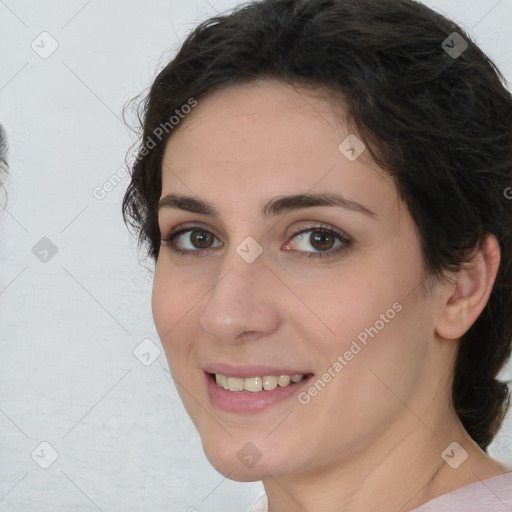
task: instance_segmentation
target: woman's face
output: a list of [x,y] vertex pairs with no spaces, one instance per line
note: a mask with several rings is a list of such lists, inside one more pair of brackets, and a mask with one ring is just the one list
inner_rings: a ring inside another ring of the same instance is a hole
[[[390,432],[401,436],[412,416],[404,413],[404,402],[419,416],[427,411],[433,395],[432,382],[445,369],[433,364],[430,349],[435,337],[435,294],[428,300],[419,291],[422,277],[420,247],[413,221],[398,197],[393,183],[355,143],[342,117],[329,101],[277,82],[270,81],[222,89],[199,101],[167,143],[162,170],[162,199],[158,223],[164,240],[174,229],[181,232],[171,241],[163,242],[156,266],[152,302],[155,323],[182,401],[200,434],[207,458],[220,472],[234,480],[259,480],[266,476],[316,470],[348,458]],[[276,387],[275,375],[307,375],[297,384],[285,377]],[[213,380],[212,372],[235,378],[227,380],[228,390]],[[239,390],[242,385],[257,391]]]

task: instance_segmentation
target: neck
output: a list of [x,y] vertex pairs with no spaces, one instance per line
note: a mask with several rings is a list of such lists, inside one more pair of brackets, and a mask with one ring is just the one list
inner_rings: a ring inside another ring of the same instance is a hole
[[[363,510],[378,510],[382,512],[411,511],[434,498],[459,488],[506,472],[506,468],[489,457],[472,440],[464,429],[454,412],[444,411],[437,418],[427,417],[423,422],[410,410],[405,410],[401,428],[391,428],[378,439],[350,456],[298,473],[268,477],[263,480],[269,504],[269,512],[359,512]],[[440,456],[455,441],[468,453],[468,457],[456,470]]]

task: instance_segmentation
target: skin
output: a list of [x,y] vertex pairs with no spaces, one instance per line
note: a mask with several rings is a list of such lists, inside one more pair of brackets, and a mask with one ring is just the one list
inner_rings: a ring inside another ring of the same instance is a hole
[[[180,248],[204,252],[202,256],[176,254],[169,245],[163,245],[156,265],[152,301],[154,320],[182,401],[200,434],[208,460],[221,474],[238,481],[263,480],[271,512],[300,511],[406,511],[462,486],[502,474],[506,468],[486,455],[465,432],[450,403],[451,369],[461,335],[468,330],[487,302],[500,260],[499,247],[493,236],[475,254],[475,264],[456,275],[457,284],[437,283],[430,294],[422,293],[422,260],[415,224],[399,199],[392,179],[373,162],[367,150],[353,162],[346,158],[337,147],[350,134],[342,106],[306,90],[270,80],[224,88],[202,99],[168,140],[162,167],[162,197],[172,193],[190,195],[211,202],[221,214],[219,218],[172,208],[160,208],[159,223],[163,238],[177,225],[194,221],[215,235],[207,252],[187,234],[179,238]],[[403,309],[305,406],[293,398],[258,413],[244,414],[219,411],[209,400],[202,368],[206,363],[267,364],[310,370],[320,377],[351,345],[361,331],[373,325],[397,301]],[[329,205],[305,208],[266,219],[259,215],[260,205],[275,196],[308,193],[340,193],[374,211],[375,217]],[[354,242],[333,256],[308,258],[308,254],[322,252],[308,240],[311,230],[300,243],[294,234],[313,225],[329,225],[348,235]],[[468,452],[468,458],[455,470],[443,461],[440,454],[455,440]],[[262,255],[249,265],[234,250],[249,235],[263,247]],[[236,453],[250,441],[263,455],[251,469],[240,463]]]

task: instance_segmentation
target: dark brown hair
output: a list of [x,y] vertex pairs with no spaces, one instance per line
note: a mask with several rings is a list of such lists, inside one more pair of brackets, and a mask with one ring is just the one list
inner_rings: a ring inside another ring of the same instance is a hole
[[[512,98],[494,64],[459,26],[423,5],[411,0],[265,0],[249,3],[203,22],[189,35],[174,58],[161,70],[140,107],[142,135],[128,190],[123,200],[123,216],[128,225],[136,231],[140,246],[148,244],[150,256],[157,260],[160,246],[157,205],[161,192],[161,166],[165,145],[174,129],[159,130],[191,97],[197,101],[216,89],[259,79],[273,79],[321,87],[344,96],[350,119],[376,162],[394,178],[400,196],[417,225],[423,255],[425,275],[442,278],[445,270],[458,270],[489,233],[499,240],[502,257],[498,274],[489,302],[480,316],[462,339],[454,369],[453,398],[455,409],[469,435],[485,450],[499,429],[509,403],[509,387],[495,378],[511,353],[512,327],[512,203],[503,193],[512,183]],[[148,140],[154,141],[148,152]]]

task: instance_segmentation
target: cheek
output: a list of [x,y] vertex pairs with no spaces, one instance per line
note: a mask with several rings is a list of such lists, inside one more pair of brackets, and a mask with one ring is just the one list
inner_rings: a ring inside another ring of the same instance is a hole
[[[168,329],[180,322],[180,325],[186,314],[193,306],[198,304],[201,298],[201,291],[198,286],[194,286],[195,280],[186,275],[186,272],[181,271],[174,265],[169,262],[166,254],[162,251],[155,268],[152,291],[152,299],[151,303],[154,320],[159,334],[166,333]],[[160,341],[164,342],[165,338]]]
[[[349,454],[364,446],[385,431],[403,412],[405,403],[412,404],[424,377],[424,362],[428,355],[428,344],[420,336],[419,330],[423,328],[418,321],[414,326],[408,315],[417,311],[414,303],[401,304],[386,315],[387,323],[380,319],[380,313],[385,314],[389,310],[387,300],[382,300],[382,307],[359,305],[357,314],[350,314],[349,301],[344,304],[348,307],[344,314],[338,313],[337,337],[324,338],[318,335],[310,340],[316,340],[315,351],[322,354],[322,373],[316,376],[318,380],[299,397],[301,405],[297,405],[305,434],[310,434],[309,443],[315,438],[313,449],[317,457],[329,459],[335,454]],[[335,443],[325,444],[318,435],[318,431],[328,439],[338,439]]]
[[[427,348],[427,343],[433,327],[427,305],[420,295],[419,290],[415,290],[421,278],[421,264],[409,256],[407,265],[406,257],[395,254],[351,266],[349,272],[342,271],[326,285],[318,288],[314,293],[303,291],[311,310],[318,314],[303,315],[300,320],[303,337],[308,340],[317,355],[321,356],[322,366],[336,376],[344,374],[344,378],[330,378],[334,383],[332,389],[338,388],[336,392],[339,399],[343,396],[347,403],[352,403],[355,397],[361,402],[374,400],[381,392],[386,393],[385,388],[375,375],[371,374],[370,369],[390,382],[395,381],[401,389],[416,378]],[[359,393],[353,394],[356,385]]]
[[[340,294],[337,299],[339,306],[330,318],[337,336],[331,336],[331,343],[317,338],[326,357],[326,366],[331,368],[338,363],[331,371],[339,376],[332,387],[333,397],[344,402],[348,409],[361,412],[375,409],[375,415],[393,410],[398,403],[390,389],[405,399],[412,393],[423,372],[424,363],[428,356],[429,341],[433,328],[427,305],[417,293],[409,293],[412,287],[380,281],[381,285],[368,296],[359,288],[357,294]],[[382,410],[373,405],[377,403],[383,405]]]
[[174,308],[169,308],[169,305],[177,301],[173,301],[174,290],[171,284],[172,280],[170,276],[165,274],[162,269],[161,260],[159,259],[156,265],[152,290],[151,305],[154,322],[162,343],[165,342],[164,336],[165,331],[171,327],[174,313]]
[[400,294],[397,283],[385,282],[380,277],[380,273],[376,271],[376,266],[366,265],[358,262],[357,265],[348,265],[333,272],[326,279],[324,274],[320,280],[310,272],[309,281],[298,286],[296,282],[293,287],[296,295],[306,307],[294,301],[294,310],[289,312],[293,317],[295,322],[300,324],[301,338],[313,341],[316,350],[331,356],[341,354],[349,348],[351,341],[367,328],[373,326],[378,320],[380,328],[380,315],[389,310],[389,317],[396,316],[392,306]]
[[154,323],[170,365],[175,358],[188,347],[183,341],[177,342],[178,339],[182,340],[191,339],[186,332],[187,324],[186,320],[188,314],[193,314],[192,306],[198,302],[197,298],[192,296],[193,292],[190,286],[181,274],[165,264],[164,257],[157,261],[153,282],[151,304]]

